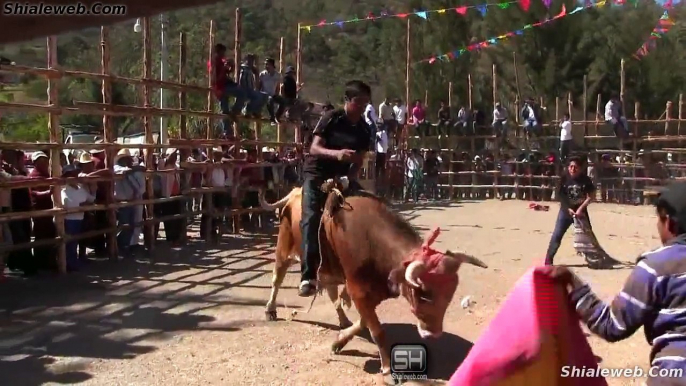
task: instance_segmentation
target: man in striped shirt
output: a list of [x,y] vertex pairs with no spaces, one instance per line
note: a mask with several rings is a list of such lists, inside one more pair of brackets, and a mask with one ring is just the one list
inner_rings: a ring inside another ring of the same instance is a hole
[[[630,336],[643,326],[646,337],[652,348],[650,355],[651,366],[659,371],[651,370],[654,376],[660,371],[673,369],[686,373],[686,181],[669,185],[662,191],[656,205],[657,211],[657,227],[663,246],[640,256],[636,266],[624,285],[623,289],[610,304],[605,304],[591,291],[590,287],[565,267],[545,267],[544,270],[552,277],[571,286],[570,298],[580,316],[592,332],[611,342],[622,340]],[[680,378],[648,378],[647,386],[667,386],[686,385],[686,377],[682,374]]]

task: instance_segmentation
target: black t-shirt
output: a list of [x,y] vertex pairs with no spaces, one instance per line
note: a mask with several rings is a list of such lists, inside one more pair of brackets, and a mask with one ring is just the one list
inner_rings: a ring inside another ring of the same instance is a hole
[[[323,137],[324,145],[327,149],[338,150],[347,149],[359,152],[367,152],[369,145],[369,140],[371,133],[370,129],[363,119],[354,124],[348,120],[344,110],[341,109],[327,112],[323,115],[314,129],[313,136]],[[323,178],[327,179],[347,175],[352,164],[348,162],[342,162],[335,159],[332,159],[306,154],[303,168],[303,173],[305,177],[317,178]]]
[[283,79],[282,92],[282,96],[288,99],[297,99],[297,84],[295,78],[291,76],[285,76]]
[[438,176],[439,174],[439,162],[437,158],[430,158],[430,157],[425,160],[424,167],[424,169],[426,172],[428,176]]
[[569,209],[576,210],[585,200],[588,194],[592,194],[595,190],[595,186],[591,179],[587,175],[582,174],[574,178],[565,173],[561,179],[559,194],[560,199],[563,209]]
[[445,121],[449,121],[450,119],[450,109],[447,107],[441,107],[438,112],[438,116],[439,120]]

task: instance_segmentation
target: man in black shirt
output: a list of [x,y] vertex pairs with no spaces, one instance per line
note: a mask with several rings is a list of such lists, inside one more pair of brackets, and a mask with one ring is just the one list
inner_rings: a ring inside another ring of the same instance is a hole
[[438,111],[438,120],[436,130],[437,128],[437,135],[441,136],[444,135],[449,135],[448,130],[449,125],[451,120],[450,109],[447,105],[445,101],[441,101],[440,104],[441,107]]
[[561,241],[569,227],[574,223],[574,217],[585,217],[590,226],[590,219],[588,215],[587,207],[593,199],[595,192],[595,186],[591,179],[582,171],[582,163],[580,159],[576,157],[570,157],[568,161],[567,173],[563,174],[560,183],[560,188],[557,194],[561,203],[554,230],[549,245],[546,256],[545,265],[552,265],[554,257],[560,247]]
[[362,116],[371,96],[371,88],[361,81],[350,81],[345,86],[345,108],[325,112],[313,131],[313,139],[303,165],[302,209],[301,232],[302,236],[301,281],[299,288],[299,296],[306,297],[314,295],[316,288],[317,272],[320,261],[319,240],[319,228],[326,195],[320,189],[323,182],[327,179],[346,176],[350,179],[350,189],[359,189],[360,187],[356,180],[368,148],[371,131]]
[[[279,104],[279,107],[276,113],[276,121],[280,120],[287,108],[291,108],[296,104],[299,90],[299,87],[295,78],[295,69],[289,65],[285,71],[281,87],[281,98],[284,103]],[[290,118],[295,118],[291,116]]]

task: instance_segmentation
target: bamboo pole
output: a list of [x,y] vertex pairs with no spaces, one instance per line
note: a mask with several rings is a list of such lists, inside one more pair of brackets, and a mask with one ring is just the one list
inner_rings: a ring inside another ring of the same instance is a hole
[[[242,13],[240,8],[236,8],[235,13],[234,43],[234,61],[236,68],[234,71],[235,75],[235,80],[237,84],[239,80],[241,59],[242,57],[240,37],[242,34]],[[233,125],[234,138],[239,139],[240,135],[240,129],[238,121],[235,121]],[[236,146],[234,155],[238,155],[240,149]]]
[[[636,169],[637,169],[634,165],[632,168],[632,177],[631,186],[632,192],[636,192]],[[638,141],[634,140],[632,143],[632,153],[633,157],[632,162],[635,163],[637,162],[637,151]],[[640,104],[636,100],[634,110],[634,116],[637,120],[640,116]],[[634,138],[638,138],[638,124],[634,124],[633,127]]]
[[671,113],[672,103],[673,102],[669,101],[666,103],[665,112],[664,135],[666,136],[668,135],[668,131],[671,118]]
[[[109,46],[109,27],[101,27],[101,72],[106,75],[110,75],[110,66],[111,60]],[[103,115],[104,142],[109,143],[115,142],[117,136],[113,127],[111,117],[107,115]],[[111,93],[112,89],[111,79],[107,78],[103,78],[101,83],[102,99],[103,104],[107,104],[111,105],[112,101]],[[107,235],[107,247],[110,260],[114,261],[117,259],[116,238],[116,232],[109,232]],[[116,229],[117,221],[115,208],[107,210],[107,220],[110,229]],[[105,153],[105,166],[113,173],[113,169],[114,149],[107,149]],[[110,204],[114,202],[112,185],[106,192],[106,204]]]
[[301,82],[301,70],[302,65],[301,63],[302,41],[302,34],[301,36],[302,27],[301,23],[298,23],[297,37],[296,52],[296,83],[299,85]]
[[[683,94],[680,93],[678,103],[679,103],[678,108],[678,115],[677,132],[677,136],[681,138],[681,121],[683,118],[682,114],[683,108]],[[681,142],[681,140],[678,141]]]
[[[187,61],[186,36],[182,31],[179,36],[179,56],[178,81],[182,83],[186,82],[186,67]],[[182,141],[188,139],[187,124],[187,116],[182,113],[179,117],[179,136]],[[187,95],[185,91],[178,92],[179,108],[185,110],[187,106]],[[181,162],[187,161],[191,153],[185,148],[181,148],[179,151],[179,157]],[[181,174],[182,178],[181,179],[184,183],[182,186],[186,187],[190,180],[191,174],[184,170]],[[183,229],[187,229],[188,225],[188,216],[183,216]],[[182,240],[185,242],[188,238],[187,232],[182,232]],[[188,198],[184,199],[184,204],[187,204],[189,199],[192,204],[192,196],[188,196]],[[188,206],[189,205],[184,205],[184,209],[182,213],[186,214]],[[210,64],[212,61],[210,58]]]
[[[278,67],[279,74],[283,75],[284,63],[284,37],[281,36],[279,46],[279,69]],[[277,125],[277,142],[281,142],[283,135],[283,129],[284,129],[283,125],[280,121]],[[283,147],[280,146],[278,149],[279,154],[283,156]],[[280,89],[281,85],[278,85],[277,90],[280,94]]]
[[[208,85],[210,90],[215,82],[215,75],[216,71],[214,67],[215,47],[215,25],[214,20],[210,20],[208,41],[209,41],[208,59],[210,64],[208,74]],[[214,98],[213,91],[208,91],[207,94],[207,113],[213,113]],[[207,116],[207,133],[205,138],[209,138],[209,133],[211,130],[212,124],[211,117]],[[205,154],[211,154],[211,148],[205,148]],[[235,65],[234,72],[238,71],[237,65]],[[228,131],[226,127],[222,128],[226,132]],[[226,118],[222,116],[222,120]]]
[[585,138],[588,134],[587,116],[588,112],[588,98],[587,75],[584,75],[583,80],[583,84],[582,107],[583,120],[584,130],[584,146],[586,146],[586,142]]
[[468,105],[470,110],[470,114],[471,114],[471,110],[473,110],[472,87],[472,81],[471,74],[468,74]]
[[595,133],[594,133],[596,136],[599,135],[599,131],[601,104],[601,94],[598,94],[597,97],[596,105],[595,120]]
[[[66,248],[63,241],[65,236],[64,215],[60,212],[56,212],[54,221],[57,233],[57,237],[61,240],[58,244],[58,269],[59,273],[63,274],[67,272]],[[50,112],[48,119],[48,128],[51,142],[56,143],[62,143],[62,138],[60,124],[60,116]],[[48,68],[54,68],[58,66],[57,57],[57,36],[51,36],[47,38],[47,60]],[[52,148],[50,153],[51,175],[53,178],[61,176],[61,155],[62,151],[60,147]],[[52,105],[59,105],[59,97],[58,80],[49,78],[47,91],[48,95],[48,103]],[[61,196],[61,187],[58,185],[52,185],[52,197],[54,209],[62,209]]]
[[[152,57],[151,46],[151,27],[149,17],[143,18],[143,78],[150,78],[152,67],[151,61]],[[149,115],[143,115],[143,124],[146,144],[150,145],[154,144],[151,122],[152,117]],[[155,237],[154,226],[147,226],[143,228],[149,242],[147,247],[149,251],[153,251],[155,246]],[[147,149],[145,153],[145,165],[147,173],[155,170],[153,167],[153,149]],[[151,91],[149,86],[143,85],[143,103],[146,108],[150,106],[151,102],[150,97]],[[146,199],[154,199],[152,178],[146,178]],[[154,218],[154,204],[146,204],[147,218]],[[121,248],[124,246],[117,246]]]
[[453,105],[452,104],[453,84],[451,80],[448,85],[448,107],[451,108],[452,108]]

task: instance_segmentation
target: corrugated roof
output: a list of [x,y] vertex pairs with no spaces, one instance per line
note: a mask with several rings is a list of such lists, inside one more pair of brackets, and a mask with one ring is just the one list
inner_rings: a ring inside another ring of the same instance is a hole
[[[74,0],[51,0],[43,1],[29,0],[13,3],[3,3],[0,12],[0,44],[14,43],[87,28],[108,25],[139,17],[150,16],[178,9],[196,7],[218,2],[218,0],[195,0],[191,2],[187,0],[119,0],[106,5],[126,5],[126,14],[121,16],[95,15],[22,15],[7,13],[14,4],[24,5],[28,3],[33,5],[66,6],[77,4]],[[102,0],[81,0],[79,3],[84,5],[87,12],[94,4],[102,4]]]

